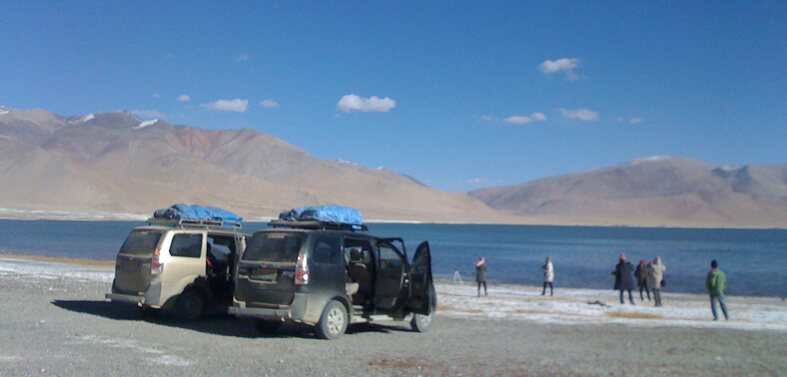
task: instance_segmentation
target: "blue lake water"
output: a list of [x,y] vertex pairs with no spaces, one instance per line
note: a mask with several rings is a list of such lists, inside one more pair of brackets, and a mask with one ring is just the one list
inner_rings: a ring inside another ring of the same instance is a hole
[[[787,296],[787,230],[681,229],[657,228],[526,226],[510,225],[380,224],[368,224],[370,233],[378,236],[403,237],[410,255],[420,241],[429,240],[433,256],[433,269],[436,277],[450,278],[457,269],[465,281],[473,282],[473,262],[480,256],[486,257],[489,269],[488,275],[491,282],[534,285],[540,285],[542,277],[540,267],[548,255],[552,258],[555,270],[555,287],[611,289],[614,279],[610,274],[617,262],[619,254],[625,252],[632,263],[660,256],[667,268],[665,292],[704,293],[704,278],[712,259],[717,259],[728,278],[728,294],[756,296]],[[110,221],[105,222],[77,221],[32,221],[0,220],[0,252],[102,260],[112,260],[129,231],[142,222]],[[263,223],[246,223],[243,232],[251,232],[268,227]]]

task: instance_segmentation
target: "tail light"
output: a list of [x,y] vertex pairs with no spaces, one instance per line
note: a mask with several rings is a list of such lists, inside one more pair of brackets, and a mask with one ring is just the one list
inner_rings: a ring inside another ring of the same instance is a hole
[[307,262],[307,258],[306,254],[302,252],[298,256],[296,265],[295,276],[295,285],[303,285],[308,284],[309,280],[309,270]]
[[161,251],[160,248],[156,248],[151,262],[151,273],[154,274],[159,274],[163,272],[164,263],[162,263],[160,259],[160,255]]

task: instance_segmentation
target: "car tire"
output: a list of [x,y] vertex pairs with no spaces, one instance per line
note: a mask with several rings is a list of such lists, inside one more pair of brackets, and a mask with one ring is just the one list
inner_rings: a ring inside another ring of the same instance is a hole
[[193,321],[199,319],[203,314],[205,308],[205,304],[201,294],[195,290],[187,290],[181,294],[176,302],[174,310],[174,314],[176,318],[182,321]]
[[324,339],[331,340],[340,338],[346,331],[349,320],[347,310],[343,304],[335,300],[331,300],[325,307],[319,321],[316,326],[316,333],[319,338]]
[[426,315],[418,314],[414,314],[410,322],[411,327],[414,331],[424,333],[429,331],[432,325],[433,313],[432,314]]
[[269,320],[256,319],[254,322],[254,326],[258,333],[265,335],[272,334],[282,327],[283,323],[282,321],[273,321]]

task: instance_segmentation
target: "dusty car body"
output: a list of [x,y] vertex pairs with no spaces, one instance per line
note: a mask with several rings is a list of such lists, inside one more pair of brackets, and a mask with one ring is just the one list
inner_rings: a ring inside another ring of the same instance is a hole
[[115,276],[111,290],[105,297],[111,301],[134,304],[143,310],[152,309],[161,309],[183,320],[195,320],[208,310],[230,306],[232,299],[235,265],[238,256],[243,252],[248,234],[238,232],[239,224],[229,224],[219,221],[164,220],[150,219],[148,225],[135,228],[131,231],[117,254]]
[[257,319],[257,330],[264,332],[274,331],[286,320],[314,325],[318,338],[333,339],[343,336],[350,321],[363,321],[380,315],[399,320],[410,319],[413,329],[422,332],[428,331],[436,304],[436,297],[432,281],[431,258],[428,242],[424,242],[417,248],[412,261],[408,261],[403,240],[399,238],[380,238],[335,224],[328,224],[317,221],[271,221],[272,228],[255,232],[237,264],[233,305],[228,311],[237,316]]

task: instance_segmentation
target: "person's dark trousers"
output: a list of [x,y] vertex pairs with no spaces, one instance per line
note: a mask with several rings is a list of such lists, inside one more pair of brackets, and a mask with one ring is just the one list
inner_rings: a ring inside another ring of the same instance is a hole
[[484,282],[477,282],[478,286],[477,295],[480,296],[480,291],[482,284],[484,288],[484,294],[487,295],[487,284],[484,280]]
[[[632,292],[631,290],[627,290],[630,302],[632,305],[636,305],[634,303]],[[624,290],[620,290],[620,300],[621,304],[625,304],[624,297]]]
[[649,287],[648,289],[647,285],[641,285],[643,286],[639,286],[639,291],[641,298],[642,301],[644,301],[643,290],[647,293],[648,300],[651,301],[650,292]]
[[542,295],[545,295],[547,285],[550,289],[550,295],[553,295],[553,286],[552,282],[544,282],[543,284],[543,288]]
[[661,294],[660,289],[653,289],[653,295],[655,303],[655,306],[659,306],[658,307],[662,306],[661,298]]
[[718,320],[718,315],[716,307],[716,301],[718,301],[725,319],[728,320],[729,318],[727,310],[725,297],[723,293],[717,294],[710,294],[710,298],[711,308],[714,320]]

